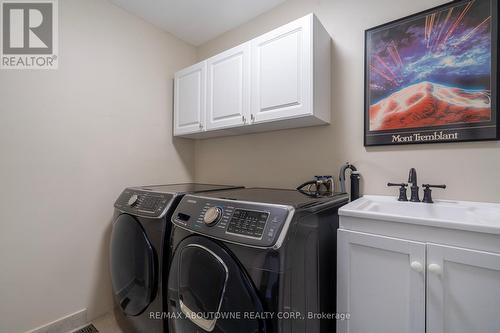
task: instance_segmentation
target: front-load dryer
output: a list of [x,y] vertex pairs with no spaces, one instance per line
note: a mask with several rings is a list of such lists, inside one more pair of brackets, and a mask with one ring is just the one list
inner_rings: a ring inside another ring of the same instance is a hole
[[161,333],[166,332],[165,317],[161,314],[164,310],[163,292],[168,271],[169,246],[168,241],[170,236],[172,212],[185,194],[210,191],[224,190],[236,187],[232,186],[188,183],[186,184],[160,185],[126,188],[121,194],[114,204],[115,212],[110,244],[110,265],[113,291],[117,309],[116,313],[118,322],[127,333]]
[[[321,197],[310,196],[293,190],[250,188],[184,196],[172,216],[173,225],[171,242],[173,251],[168,281],[169,330],[173,333],[197,333],[201,332],[234,333],[314,333],[335,331],[335,320],[330,317],[335,314],[336,232],[338,225],[338,208],[349,201],[346,193],[337,193]],[[329,315],[330,319],[325,319],[322,314]]]

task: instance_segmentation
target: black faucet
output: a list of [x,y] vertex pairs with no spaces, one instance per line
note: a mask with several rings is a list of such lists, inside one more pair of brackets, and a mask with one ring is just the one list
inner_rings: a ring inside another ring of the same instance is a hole
[[419,189],[417,181],[417,173],[415,168],[411,168],[409,172],[408,184],[409,183],[411,183],[411,188],[410,186],[411,192],[411,196],[410,201],[413,202],[420,202],[419,195]]

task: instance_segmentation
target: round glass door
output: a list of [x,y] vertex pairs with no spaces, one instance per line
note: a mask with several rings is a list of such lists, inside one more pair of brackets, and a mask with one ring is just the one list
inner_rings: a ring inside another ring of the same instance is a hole
[[[181,241],[176,248],[169,271],[167,305],[172,318],[168,321],[170,332],[195,333],[203,332],[222,333],[266,333],[268,322],[261,317],[244,317],[244,313],[263,314],[264,310],[258,292],[249,276],[233,254],[226,248],[213,240],[199,236],[190,236]],[[241,317],[235,316],[241,313]]]
[[111,236],[110,253],[110,261],[113,290],[116,300],[125,314],[132,316],[138,315],[144,311],[154,298],[157,272],[156,265],[156,258],[154,250],[141,224],[133,217],[126,214],[122,214],[114,222]]

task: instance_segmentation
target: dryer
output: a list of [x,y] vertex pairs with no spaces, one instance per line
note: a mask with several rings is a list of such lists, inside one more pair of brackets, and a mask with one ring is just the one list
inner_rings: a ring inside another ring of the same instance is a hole
[[110,243],[110,265],[113,291],[118,310],[116,314],[118,322],[129,333],[160,333],[165,332],[165,321],[161,313],[164,311],[163,303],[164,280],[167,276],[168,270],[168,259],[171,215],[182,197],[187,193],[194,193],[229,189],[235,186],[188,183],[184,184],[158,185],[126,188],[120,195],[114,205],[115,211]]
[[338,227],[338,208],[349,201],[346,193],[336,193],[321,197],[312,196],[293,190],[250,188],[184,196],[172,216],[173,225],[171,242],[173,251],[168,281],[169,328],[171,333],[212,332],[264,333],[335,332],[335,320],[321,319],[318,314],[335,314],[336,240],[336,231]]

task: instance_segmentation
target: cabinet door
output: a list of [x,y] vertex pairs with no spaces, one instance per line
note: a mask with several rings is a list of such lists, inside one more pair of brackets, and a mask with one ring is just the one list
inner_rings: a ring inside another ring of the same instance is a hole
[[218,129],[243,125],[248,118],[250,105],[250,43],[245,43],[215,56],[207,60],[207,111],[206,123],[207,129]]
[[337,333],[425,333],[425,244],[417,242],[342,230],[338,231],[337,312],[350,314],[350,320],[337,321]]
[[183,69],[175,74],[174,101],[174,135],[194,133],[203,131],[204,122],[206,89],[206,63],[205,61]]
[[427,251],[427,261],[428,265],[427,274],[427,333],[485,333],[500,332],[500,255],[491,253],[440,245],[428,244]]
[[312,113],[312,43],[311,33],[312,21],[312,15],[308,15],[254,39],[252,43],[252,88],[251,107],[252,119],[256,122],[262,122],[280,119],[292,118]]

